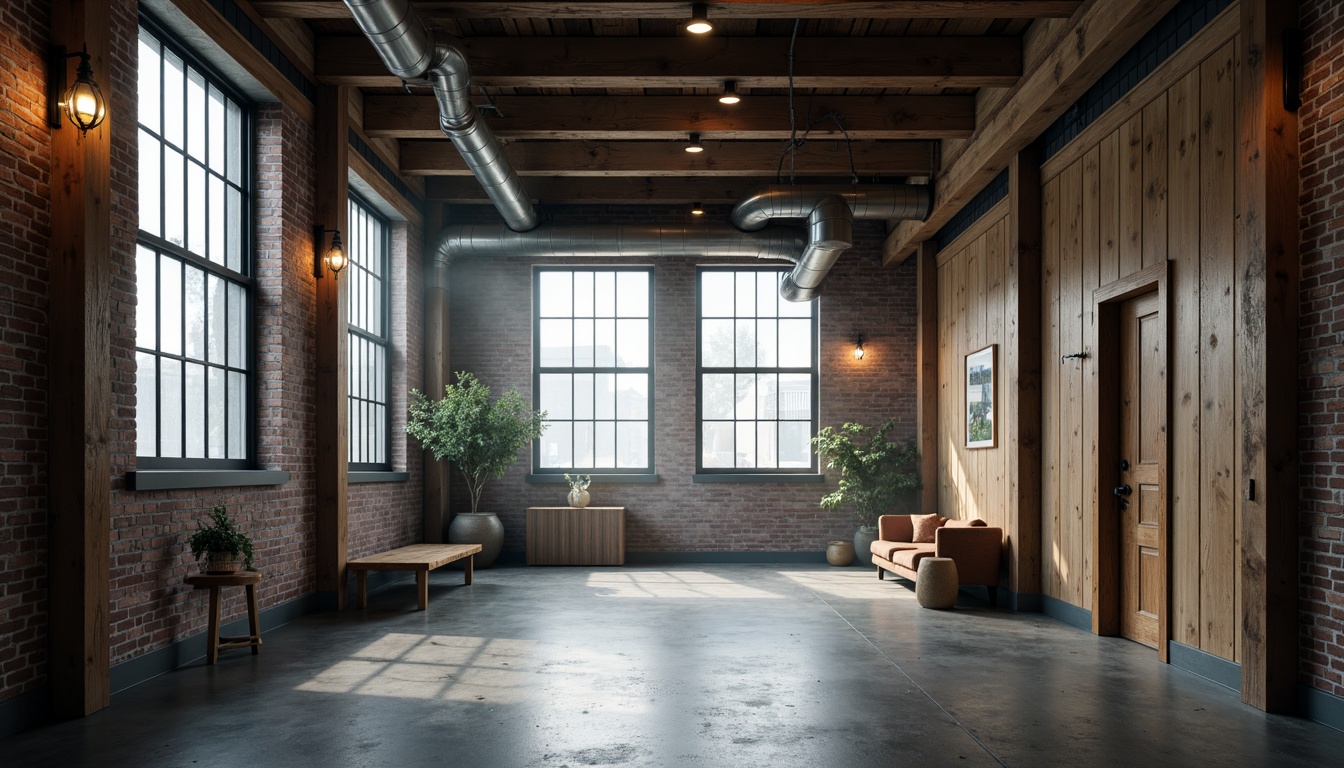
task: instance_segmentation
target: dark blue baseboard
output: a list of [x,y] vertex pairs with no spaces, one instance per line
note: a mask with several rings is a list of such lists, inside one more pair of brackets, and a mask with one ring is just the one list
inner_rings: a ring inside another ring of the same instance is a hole
[[0,703],[0,740],[11,735],[46,723],[50,718],[50,709],[49,688],[43,687],[11,698]]
[[1040,595],[1041,612],[1066,624],[1087,632],[1092,632],[1092,616],[1090,611],[1046,595]]
[[1240,665],[1196,648],[1174,641],[1168,641],[1168,661],[1174,666],[1229,688],[1234,691],[1241,692],[1241,669]]
[[1000,588],[999,593],[999,606],[1018,612],[1043,612],[1043,596],[1038,593],[1018,593]]
[[1298,710],[1303,716],[1337,730],[1344,731],[1344,698],[1304,685],[1298,685]]

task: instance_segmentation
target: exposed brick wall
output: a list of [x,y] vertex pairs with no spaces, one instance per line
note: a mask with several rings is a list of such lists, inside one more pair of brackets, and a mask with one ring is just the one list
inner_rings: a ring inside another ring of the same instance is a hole
[[49,195],[50,139],[45,120],[45,49],[49,35],[49,4],[31,0],[0,5],[0,84],[0,213],[0,700],[40,687],[45,675],[47,611],[46,551],[47,517],[47,431],[45,398],[48,360],[46,332],[50,206]]
[[1344,697],[1344,220],[1338,217],[1344,205],[1344,183],[1340,168],[1344,163],[1344,124],[1339,118],[1344,106],[1344,7],[1334,0],[1302,0],[1301,23],[1305,36],[1303,103],[1300,115],[1302,257],[1299,421],[1301,509],[1300,520],[1301,564],[1300,600],[1301,622],[1301,676],[1305,684]]
[[[184,586],[182,579],[196,569],[185,540],[213,506],[225,504],[256,543],[256,566],[267,574],[258,594],[263,609],[309,594],[315,588],[315,375],[314,326],[316,321],[311,225],[314,220],[314,132],[293,111],[278,104],[259,105],[255,125],[254,240],[257,450],[259,467],[291,472],[292,479],[283,486],[140,492],[126,490],[125,473],[135,468],[135,240],[137,228],[137,151],[134,112],[136,89],[136,61],[137,7],[135,0],[112,0],[110,32],[113,65],[98,75],[115,113],[130,118],[110,120],[112,177],[111,454],[111,660],[114,665],[205,630],[207,601]],[[0,210],[0,540],[0,702],[44,684],[47,616],[46,410],[49,207],[49,134],[45,124],[44,55],[49,33],[49,5],[34,1],[0,6],[0,60],[9,76],[0,79]],[[349,519],[352,556],[417,540],[421,529],[422,472],[417,451],[409,468],[402,423],[393,424],[394,468],[410,470],[410,483],[352,487]],[[421,227],[399,226],[393,284],[395,344],[407,353],[393,356],[394,413],[404,412],[406,388],[419,385],[422,350]],[[226,595],[226,619],[245,615],[241,595]]]
[[[851,513],[822,511],[816,501],[835,484],[692,484],[695,467],[695,266],[712,261],[700,258],[659,258],[655,263],[654,395],[655,469],[662,481],[655,485],[596,483],[590,488],[594,504],[626,505],[628,551],[820,551],[828,539],[851,537],[858,523]],[[837,425],[846,419],[871,424],[896,416],[902,424],[902,437],[913,437],[915,413],[915,299],[913,262],[891,271],[880,267],[881,224],[856,222],[856,247],[844,255],[830,275],[820,306],[821,382],[821,425]],[[470,371],[491,387],[495,397],[512,385],[531,399],[531,288],[533,263],[555,264],[561,259],[465,259],[454,262],[451,274],[451,369]],[[526,507],[563,505],[566,488],[562,485],[532,485],[523,481],[530,468],[530,453],[511,468],[505,478],[486,485],[481,509],[498,513],[506,528],[506,549],[522,549]],[[641,222],[686,223],[684,209],[631,207],[562,207],[549,212],[556,222]],[[470,509],[462,483],[452,483],[453,511]],[[864,333],[867,357],[859,363],[851,356],[857,333]],[[482,215],[476,210],[458,209],[453,222]],[[575,263],[612,264],[614,260],[569,260]],[[726,210],[711,210],[706,216],[726,216]]]

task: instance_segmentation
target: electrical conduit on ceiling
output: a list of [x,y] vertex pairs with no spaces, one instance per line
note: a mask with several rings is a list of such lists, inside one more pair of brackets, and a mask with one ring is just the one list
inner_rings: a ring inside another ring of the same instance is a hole
[[[463,255],[609,257],[694,256],[777,259],[794,262],[794,269],[781,284],[781,295],[792,302],[815,299],[831,266],[852,244],[852,219],[925,219],[931,208],[931,194],[928,185],[891,185],[838,189],[815,185],[768,185],[752,192],[736,205],[731,217],[736,230],[722,225],[675,226],[593,225],[553,226],[534,232],[540,221],[514,169],[503,156],[499,143],[470,101],[469,67],[460,48],[449,39],[436,39],[407,0],[344,0],[353,16],[391,72],[403,80],[429,79],[438,102],[441,130],[450,138],[504,220],[507,230],[493,225],[460,225],[444,228],[435,245],[435,260],[441,265]],[[783,218],[806,218],[808,239],[805,245],[792,229],[761,232],[771,221]]]

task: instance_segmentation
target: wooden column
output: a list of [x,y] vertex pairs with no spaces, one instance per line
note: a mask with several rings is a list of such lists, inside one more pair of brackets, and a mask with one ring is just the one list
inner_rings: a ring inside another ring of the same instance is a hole
[[[337,277],[324,269],[324,275],[316,279],[316,312],[315,345],[317,358],[316,405],[316,495],[317,591],[325,603],[341,610],[345,603],[345,567],[347,556],[348,481],[348,412],[347,408],[348,326],[344,284],[348,279],[348,270]],[[347,244],[349,240],[348,221],[348,122],[350,90],[347,86],[319,86],[315,126],[316,150],[315,194],[316,224],[340,231]],[[314,244],[317,254],[325,254],[332,236],[326,235]]]
[[938,443],[939,408],[938,395],[940,383],[938,377],[938,326],[939,322],[937,248],[932,240],[921,243],[917,259],[917,416],[918,448],[920,452],[921,500],[920,507],[922,515],[939,512]]
[[[111,102],[105,123],[84,135],[62,115],[60,128],[51,129],[51,239],[49,329],[49,451],[48,488],[50,531],[49,550],[49,620],[50,652],[47,669],[54,713],[61,718],[83,716],[108,706],[110,697],[109,604],[110,531],[111,285],[110,147],[112,122],[134,123],[134,103]],[[94,75],[106,95],[110,95],[108,8],[102,0],[58,0],[52,4],[52,42],[75,52],[87,43]],[[76,59],[71,61],[66,83],[73,82]]]
[[[430,204],[425,219],[425,245],[424,268],[425,272],[424,393],[431,398],[442,397],[445,386],[450,383],[449,330],[449,315],[450,307],[448,266],[437,264],[437,255],[434,250],[443,221],[442,204]],[[436,460],[430,452],[424,452],[424,542],[429,543],[441,543],[447,541],[447,527],[449,520],[449,467],[447,462]]]
[[1297,3],[1290,0],[1241,0],[1240,145],[1237,192],[1240,233],[1236,264],[1238,278],[1237,391],[1240,413],[1240,490],[1241,668],[1243,701],[1270,712],[1294,711],[1297,664],[1297,521],[1298,469],[1296,435],[1297,338],[1300,267],[1298,249],[1298,116],[1284,108],[1283,31],[1297,26]]
[[1008,482],[1009,589],[1016,595],[1036,595],[1040,593],[1041,524],[1041,357],[1042,351],[1041,256],[1042,222],[1040,156],[1033,146],[1016,154],[1009,163],[1009,232],[1006,283],[1007,321],[1002,396],[1009,427],[1006,443]]

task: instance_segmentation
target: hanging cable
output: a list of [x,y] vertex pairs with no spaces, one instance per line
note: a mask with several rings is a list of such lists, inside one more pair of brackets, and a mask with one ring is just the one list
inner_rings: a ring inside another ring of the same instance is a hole
[[801,19],[796,18],[793,26],[788,55],[788,95],[790,126],[790,184],[795,183],[796,163],[796,118],[794,106],[794,72],[795,46]]
[[[789,144],[781,154],[777,164],[776,183],[782,183],[782,166],[786,155],[800,147],[806,143],[812,130],[820,123],[828,119],[833,120],[844,138],[851,174],[851,183],[857,185],[860,181],[852,151],[853,142],[843,124],[842,117],[838,112],[832,111],[813,119],[804,131],[802,137],[790,140]],[[790,183],[794,183],[794,180],[791,167]]]

